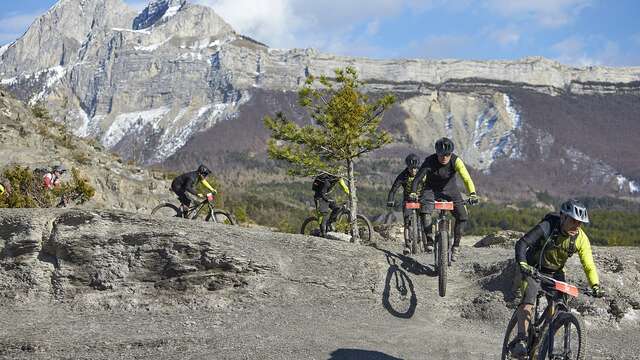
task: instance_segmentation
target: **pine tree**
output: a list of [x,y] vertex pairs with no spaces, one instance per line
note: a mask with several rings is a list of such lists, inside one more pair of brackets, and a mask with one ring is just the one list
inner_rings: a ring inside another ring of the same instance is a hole
[[280,112],[273,118],[266,116],[264,120],[265,126],[273,133],[268,148],[269,156],[274,159],[283,160],[290,164],[289,174],[301,176],[314,176],[321,172],[325,172],[347,179],[350,192],[352,240],[358,241],[358,232],[356,220],[357,208],[357,196],[354,164],[362,156],[391,142],[391,137],[386,131],[378,129],[384,113],[395,101],[395,96],[388,94],[374,101],[362,91],[363,84],[358,78],[356,70],[351,67],[335,70],[335,80],[324,76],[319,77],[309,76],[299,94],[299,104],[306,108],[313,121],[309,125],[299,126],[296,122],[289,120]]

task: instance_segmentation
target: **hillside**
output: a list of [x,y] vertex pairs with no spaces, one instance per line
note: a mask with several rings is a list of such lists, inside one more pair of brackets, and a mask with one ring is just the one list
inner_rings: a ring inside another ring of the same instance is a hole
[[[79,359],[149,358],[162,359],[241,359],[250,358],[273,359],[461,359],[498,358],[504,329],[513,309],[513,248],[509,247],[473,248],[476,239],[464,238],[462,259],[452,267],[447,297],[437,297],[437,278],[433,278],[432,257],[421,255],[411,258],[398,255],[399,245],[392,239],[380,242],[376,248],[311,237],[268,232],[175,219],[159,219],[118,211],[92,210],[0,210],[0,357],[8,359],[44,359],[73,357]],[[588,353],[591,359],[633,359],[637,355],[633,345],[640,334],[638,287],[637,248],[593,248],[602,282],[611,296],[605,299],[580,298],[571,305],[584,317],[589,346]],[[585,283],[575,256],[568,264],[570,282]]]
[[[236,173],[257,162],[264,170],[259,177],[271,177],[270,163],[264,159],[266,135],[261,118],[282,110],[303,122],[309,121],[296,102],[296,92],[309,74],[330,76],[336,67],[355,66],[373,97],[390,91],[399,97],[395,108],[387,114],[383,125],[394,133],[396,144],[376,153],[373,160],[394,161],[412,151],[425,155],[431,151],[435,139],[445,135],[455,139],[457,151],[476,172],[480,190],[496,200],[530,199],[543,190],[555,196],[640,196],[640,165],[635,155],[640,97],[640,68],[572,67],[534,56],[512,61],[479,61],[412,59],[379,60],[338,56],[309,49],[277,50],[238,33],[212,9],[183,0],[155,0],[139,14],[119,0],[61,0],[33,23],[27,33],[0,53],[0,82],[19,98],[30,103],[45,102],[54,120],[67,125],[78,136],[97,139],[105,148],[141,165],[163,165],[174,170],[185,170],[202,161],[223,172]],[[377,174],[384,181],[390,181],[391,172]],[[234,179],[225,174],[224,182]]]
[[[45,109],[39,106],[29,107],[0,88],[0,171],[11,165],[25,166],[32,169],[41,168],[50,168],[54,165],[63,164],[67,169],[78,168],[96,190],[96,194],[92,200],[82,206],[89,207],[120,209],[148,212],[163,199],[173,199],[173,195],[168,192],[169,183],[164,172],[140,167],[125,161],[119,156],[106,151],[99,143],[74,136],[65,127],[50,120]],[[71,180],[64,175],[63,181]]]

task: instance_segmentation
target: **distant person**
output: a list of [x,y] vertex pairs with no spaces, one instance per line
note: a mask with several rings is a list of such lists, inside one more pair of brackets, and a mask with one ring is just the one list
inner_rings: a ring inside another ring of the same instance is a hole
[[[414,153],[408,155],[405,159],[406,168],[397,176],[388,194],[387,201],[387,206],[392,208],[395,207],[395,203],[394,199],[396,191],[402,186],[403,192],[403,208],[404,230],[405,247],[402,254],[406,255],[410,253],[410,239],[409,234],[411,222],[412,209],[405,209],[404,204],[411,199],[409,199],[412,189],[413,181],[418,172],[419,157]],[[433,244],[426,247],[428,252],[433,251]],[[420,187],[418,191],[422,192],[422,187]]]
[[66,168],[62,165],[55,165],[51,171],[44,174],[43,179],[43,184],[44,188],[50,190],[61,186],[61,179],[62,175],[66,172]]
[[316,210],[320,215],[320,226],[321,236],[326,238],[328,224],[332,223],[336,220],[337,212],[340,208],[336,203],[335,199],[328,197],[337,183],[345,194],[349,194],[349,189],[343,178],[326,172],[322,172],[315,177],[312,185],[312,189],[314,192],[314,201]]
[[579,201],[572,199],[563,203],[560,208],[560,213],[548,213],[543,220],[516,242],[515,249],[515,258],[524,276],[522,283],[523,292],[521,302],[518,308],[518,341],[511,350],[514,357],[522,357],[528,353],[527,344],[527,329],[532,316],[533,305],[541,285],[539,281],[530,276],[537,271],[561,281],[565,281],[564,267],[568,258],[577,252],[594,296],[602,297],[605,293],[599,284],[599,278],[593,258],[590,242],[580,225],[590,222],[586,207]]
[[469,204],[477,204],[478,200],[474,184],[462,160],[454,152],[454,144],[449,138],[443,137],[434,144],[436,153],[425,158],[413,182],[410,197],[418,200],[417,188],[422,185],[423,189],[420,199],[421,207],[420,211],[425,233],[427,234],[427,246],[433,247],[432,222],[431,213],[434,209],[435,199],[441,199],[454,202],[453,215],[455,219],[454,232],[454,239],[451,257],[451,261],[456,261],[460,251],[459,247],[465,224],[468,220],[468,214],[456,181],[456,174],[460,175],[469,194]]
[[196,170],[179,175],[172,182],[171,189],[177,196],[181,204],[181,210],[183,215],[186,215],[192,202],[195,201],[189,194],[203,199],[204,195],[196,191],[196,186],[200,184],[204,185],[211,193],[215,194],[218,192],[207,182],[206,177],[212,172],[206,166],[201,164]]

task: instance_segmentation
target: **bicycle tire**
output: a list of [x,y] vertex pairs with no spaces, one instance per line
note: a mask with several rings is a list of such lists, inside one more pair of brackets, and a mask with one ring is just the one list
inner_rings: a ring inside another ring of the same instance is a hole
[[[510,344],[517,336],[517,308],[513,313],[513,314],[507,326],[504,337],[502,349],[501,360],[509,360],[513,359],[510,352]],[[515,335],[513,338],[511,336],[513,332]],[[515,333],[514,332],[515,329]]]
[[[566,327],[574,326],[578,338],[576,343],[578,350],[569,358],[573,360],[581,360],[585,359],[586,337],[582,335],[585,328],[582,319],[573,314],[573,313],[562,311],[555,317],[545,333],[543,337],[543,342],[537,357],[538,360],[543,360],[547,358],[551,359],[555,358],[553,352],[556,332],[562,328],[565,328],[564,333],[566,337]],[[562,338],[564,352],[566,352],[566,342]],[[572,349],[569,350],[573,353]]]
[[303,222],[301,226],[301,234],[312,236],[318,236],[320,232],[319,225],[319,221],[317,217],[313,216],[306,218]]
[[358,214],[356,218],[358,219],[358,225],[360,241],[369,242],[371,241],[372,233],[372,226],[370,221],[363,215]]
[[417,254],[419,250],[419,244],[418,246],[419,241],[418,220],[418,218],[416,214],[416,211],[412,211],[411,220],[410,240],[411,248],[411,253],[413,254]]
[[438,235],[438,286],[439,296],[443,298],[446,294],[447,275],[448,261],[449,246],[448,233],[445,231],[440,231]]
[[218,209],[212,209],[206,217],[204,221],[212,221],[216,223],[231,225],[237,225],[237,221],[236,221],[234,216],[228,212],[224,210]]
[[[162,214],[168,217],[182,217],[182,212],[178,207],[173,204],[169,203],[163,203],[159,205],[152,209],[151,214],[154,215],[158,215]],[[173,215],[170,215],[171,213],[172,212],[167,210],[170,209],[173,211]]]

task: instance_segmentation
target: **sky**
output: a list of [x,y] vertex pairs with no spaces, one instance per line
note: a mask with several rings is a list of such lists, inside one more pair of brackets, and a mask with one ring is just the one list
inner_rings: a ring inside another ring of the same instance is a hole
[[[335,54],[383,59],[411,58],[483,60],[509,60],[532,56],[542,56],[570,65],[640,66],[640,1],[634,0],[358,0],[190,0],[190,2],[210,6],[240,33],[250,36],[274,48],[312,48]],[[0,0],[0,45],[9,43],[21,36],[36,17],[42,14],[56,2],[55,0]],[[141,10],[147,2],[140,0],[124,0],[132,6]]]

